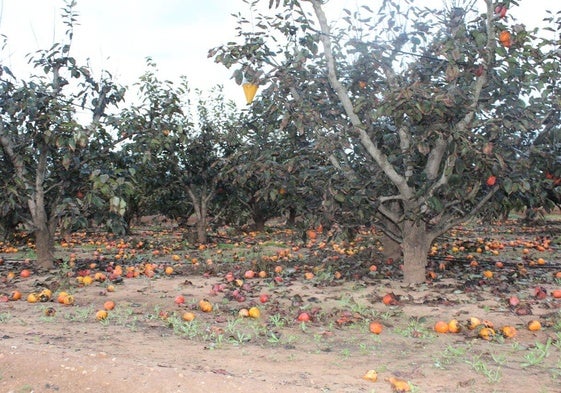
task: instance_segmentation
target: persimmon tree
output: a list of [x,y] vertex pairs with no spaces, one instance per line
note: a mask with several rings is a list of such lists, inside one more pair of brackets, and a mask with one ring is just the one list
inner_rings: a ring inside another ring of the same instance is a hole
[[[285,101],[291,104],[283,121],[299,122],[314,133],[316,141],[326,146],[325,154],[346,181],[331,190],[341,204],[355,205],[354,213],[364,212],[402,250],[404,282],[417,283],[424,281],[428,250],[435,239],[453,227],[484,212],[500,194],[507,199],[515,193],[530,191],[521,153],[528,152],[546,117],[551,115],[554,87],[559,76],[557,41],[547,39],[537,30],[530,31],[511,17],[508,8],[516,5],[515,0],[497,4],[490,0],[464,3],[482,7],[475,9],[457,4],[438,11],[419,7],[412,1],[384,1],[378,11],[370,5],[357,6],[356,10],[343,10],[342,22],[335,24],[329,22],[324,8],[332,4],[317,0],[253,1],[253,23],[240,15],[239,40],[209,51],[214,60],[234,69],[234,78],[240,83],[245,79],[261,85],[263,96],[282,89]],[[559,25],[552,20],[549,28],[558,33]],[[268,4],[271,12],[257,6]]]
[[240,132],[245,143],[237,148],[225,161],[224,169],[220,175],[222,182],[228,186],[228,199],[225,214],[229,217],[235,217],[236,224],[246,224],[251,220],[256,230],[263,231],[267,220],[276,217],[285,217],[289,226],[294,226],[299,216],[298,226],[317,221],[322,201],[324,184],[329,177],[329,172],[332,168],[322,161],[322,156],[311,146],[312,141],[306,133],[299,131],[292,122],[278,124],[277,120],[284,115],[285,109],[277,104],[275,95],[263,98],[247,109],[240,118],[241,122]]
[[[69,1],[63,10],[63,21],[67,28],[65,43],[57,43],[47,50],[39,50],[28,58],[36,73],[26,80],[18,79],[8,67],[1,65],[0,70],[0,100],[2,110],[0,114],[0,154],[6,166],[3,170],[4,201],[9,201],[8,205],[18,208],[19,218],[32,230],[36,245],[37,265],[43,268],[53,267],[54,236],[60,221],[80,205],[76,185],[89,177],[78,178],[87,158],[91,143],[102,143],[108,136],[103,127],[107,109],[122,99],[125,90],[114,84],[111,77],[107,72],[100,80],[95,79],[88,67],[79,65],[71,55],[71,44],[76,16],[73,10],[75,2]],[[89,113],[90,119],[84,126],[78,119],[78,111]]]
[[194,213],[196,220],[197,241],[206,244],[209,213],[218,185],[218,177],[224,158],[240,143],[236,131],[236,111],[233,104],[226,101],[220,88],[214,89],[207,98],[200,92],[195,92],[196,101],[192,102],[192,93],[185,78],[181,78],[180,82],[163,81],[158,78],[156,64],[149,58],[147,62],[148,69],[137,83],[139,102],[123,110],[120,115],[119,131],[126,140],[121,149],[124,162],[136,168],[135,183],[138,191],[133,197],[137,199],[134,203],[139,206],[140,211],[158,213],[173,217]]

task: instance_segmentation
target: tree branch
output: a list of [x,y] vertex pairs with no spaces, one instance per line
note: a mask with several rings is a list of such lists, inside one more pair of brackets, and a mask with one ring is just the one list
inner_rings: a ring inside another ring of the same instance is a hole
[[406,179],[397,172],[391,164],[386,156],[373,142],[368,135],[362,122],[354,110],[354,107],[345,88],[340,82],[337,77],[335,60],[333,54],[329,28],[326,16],[322,8],[320,0],[310,0],[312,4],[320,26],[320,39],[324,48],[324,55],[326,59],[329,82],[341,102],[346,113],[359,136],[359,140],[369,154],[375,161],[382,170],[394,184],[405,198],[409,199],[413,197],[413,192],[407,184]]

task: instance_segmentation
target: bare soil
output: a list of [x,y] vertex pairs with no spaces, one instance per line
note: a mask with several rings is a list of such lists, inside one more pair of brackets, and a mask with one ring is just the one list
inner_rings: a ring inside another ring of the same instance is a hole
[[[346,253],[322,246],[319,240],[296,249],[286,238],[244,239],[221,248],[219,240],[212,249],[181,249],[180,235],[169,233],[167,238],[152,231],[140,232],[136,239],[126,239],[130,249],[138,249],[127,261],[111,259],[119,248],[76,241],[59,250],[65,260],[71,251],[77,254],[76,268],[47,273],[34,271],[31,277],[6,279],[8,272],[26,268],[24,248],[19,253],[2,254],[0,293],[8,294],[17,289],[25,295],[21,301],[0,301],[0,392],[223,392],[393,392],[390,377],[405,380],[412,392],[558,392],[561,375],[561,301],[550,296],[561,284],[553,275],[558,270],[559,256],[553,227],[525,228],[515,225],[498,228],[461,229],[437,246],[434,261],[436,277],[419,286],[405,286],[396,277],[384,278],[392,272],[386,261],[376,260],[378,271],[370,272],[371,260],[360,264],[361,258],[375,243],[346,244]],[[98,247],[110,262],[141,268],[147,259],[157,264],[155,276],[114,280],[115,292],[107,292],[109,280],[78,286],[75,275],[92,274],[108,264],[100,262],[90,273],[79,269],[90,265],[93,251]],[[493,324],[497,332],[504,325],[514,326],[518,333],[513,339],[496,336],[489,341],[476,337],[480,328],[467,330],[466,320],[474,316]],[[464,329],[458,334],[437,334],[432,330],[436,320],[459,319]],[[55,292],[52,300],[33,304],[24,301],[28,293],[41,291],[48,286]],[[105,321],[97,321],[94,315],[109,298],[117,303]],[[74,294],[75,303],[69,307],[58,303],[55,296],[62,288]],[[243,272],[249,267],[265,269],[267,278],[243,279]],[[261,318],[238,317],[240,308],[259,307]],[[483,246],[477,267],[469,267],[471,247]],[[369,322],[376,320],[385,326],[380,336],[368,331]],[[199,310],[198,302],[206,297],[215,307],[209,314]],[[505,245],[497,255],[485,247],[493,238]],[[528,321],[536,319],[544,325],[540,331],[531,332],[526,327]],[[394,293],[398,303],[387,306],[380,301],[386,293]],[[376,370],[379,378],[375,383],[361,378],[369,370]],[[191,311],[197,316],[191,323],[180,320],[184,311]],[[311,322],[299,322],[296,318],[302,310],[311,314]],[[546,236],[552,240],[545,252],[536,249]],[[522,302],[518,307],[509,306],[508,299],[515,294]],[[136,248],[138,238],[152,242],[153,247]],[[178,306],[174,301],[177,295],[184,295],[186,303]],[[466,247],[450,258],[452,246]],[[169,265],[176,268],[169,277],[162,270]],[[481,276],[484,270],[494,271],[492,279]],[[225,279],[230,270],[240,282]],[[270,295],[267,303],[260,303],[260,294]],[[304,271],[315,272],[314,278],[305,279]],[[246,299],[236,299],[233,292],[237,289]],[[547,296],[537,295],[536,286],[545,290]],[[541,257],[547,262],[540,265],[531,262]],[[283,272],[274,274],[275,265],[283,266]],[[172,261],[172,254],[181,254],[181,261]],[[439,270],[441,261],[447,261],[446,270]],[[504,268],[494,266],[497,260],[504,261]],[[278,250],[291,249],[287,258]],[[282,255],[278,260],[262,257]],[[275,274],[283,279],[281,283],[274,280]],[[521,242],[508,245],[513,238]],[[153,249],[163,250],[154,256]]]

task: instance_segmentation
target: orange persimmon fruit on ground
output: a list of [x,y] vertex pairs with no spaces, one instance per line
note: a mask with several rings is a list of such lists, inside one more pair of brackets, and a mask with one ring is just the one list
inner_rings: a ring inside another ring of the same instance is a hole
[[380,334],[383,330],[383,325],[380,323],[376,321],[372,321],[369,325],[369,331],[372,333],[376,334]]
[[115,302],[111,300],[106,300],[108,301],[104,302],[103,308],[108,311],[113,310],[115,307]]
[[23,269],[20,273],[20,277],[24,278],[28,278],[31,274],[31,271],[27,269]]
[[105,310],[98,310],[95,315],[95,317],[98,321],[105,320],[108,316],[108,312]]
[[194,320],[195,318],[195,314],[187,311],[182,314],[182,319],[185,321],[190,322]]
[[448,323],[444,321],[437,321],[434,325],[434,331],[436,331],[438,333],[448,333],[449,331]]
[[402,393],[411,391],[411,387],[409,383],[407,381],[395,378],[396,377],[391,377],[386,380],[391,384],[391,385],[394,392],[398,393]]
[[527,326],[529,331],[537,331],[541,330],[542,325],[541,324],[538,320],[531,320],[533,321],[529,321]]
[[374,370],[368,370],[362,377],[362,379],[372,382],[376,382],[377,380],[377,372]]
[[248,316],[252,318],[257,319],[260,317],[261,313],[259,308],[257,307],[251,307],[248,311]]
[[395,305],[398,303],[396,298],[394,294],[392,293],[388,293],[384,295],[382,299],[382,303],[389,306],[390,305]]
[[33,293],[29,293],[31,294],[28,294],[27,299],[26,297],[27,302],[31,303],[35,303],[38,302],[39,299],[37,294]]
[[511,326],[505,326],[501,328],[501,332],[504,337],[507,338],[511,338],[515,336],[517,332],[515,328]]
[[461,326],[457,319],[453,319],[448,322],[448,331],[451,333],[459,333],[461,330]]
[[302,312],[298,315],[297,320],[300,322],[306,322],[310,321],[311,317],[310,316],[307,312]]
[[485,327],[481,329],[478,334],[479,337],[485,340],[490,340],[494,337],[495,333],[495,329],[489,327]]
[[16,290],[12,291],[9,297],[9,300],[14,301],[20,300],[22,297],[22,295],[20,291],[19,290]]
[[561,298],[561,289],[556,289],[551,291],[551,295],[555,298]]
[[213,305],[208,300],[204,299],[199,301],[199,308],[204,312],[211,312],[213,309]]
[[467,324],[468,329],[473,330],[479,326],[480,324],[481,326],[481,321],[479,318],[475,317],[470,317],[468,321],[468,326]]

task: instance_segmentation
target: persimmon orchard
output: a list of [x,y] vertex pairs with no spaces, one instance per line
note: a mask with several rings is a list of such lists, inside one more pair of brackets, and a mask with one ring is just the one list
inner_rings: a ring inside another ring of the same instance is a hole
[[[251,5],[252,22],[239,15],[239,40],[211,50],[209,55],[232,70],[236,81],[250,80],[260,85],[260,99],[270,103],[266,110],[277,113],[281,130],[291,124],[302,133],[310,133],[315,145],[337,171],[327,188],[334,199],[333,206],[380,227],[390,241],[399,244],[402,252],[404,280],[411,283],[424,282],[428,251],[436,237],[477,215],[492,215],[523,193],[531,191],[527,168],[532,166],[530,156],[539,148],[533,142],[547,122],[558,122],[557,80],[560,76],[558,46],[537,30],[529,30],[510,15],[509,9],[516,6],[515,0],[496,3],[490,0],[470,2],[475,8],[450,7],[438,10],[417,7],[413,2],[385,1],[378,11],[369,4],[346,10],[338,23],[328,20],[325,1],[293,1],[269,2],[269,10]],[[552,16],[543,23],[556,32],[560,22]]]

